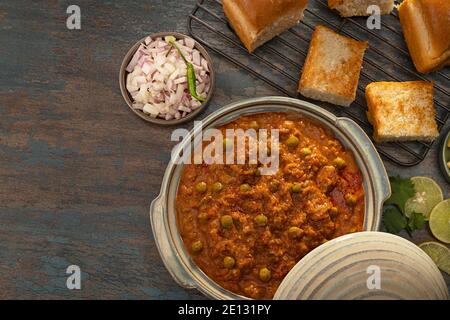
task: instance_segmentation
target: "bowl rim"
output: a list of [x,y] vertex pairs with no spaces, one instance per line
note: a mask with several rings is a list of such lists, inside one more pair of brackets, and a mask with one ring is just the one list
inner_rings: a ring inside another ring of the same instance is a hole
[[[122,61],[119,72],[119,85],[121,94],[127,105],[134,113],[142,119],[148,122],[160,125],[167,125],[167,126],[185,123],[191,120],[204,110],[209,104],[212,98],[215,87],[215,72],[212,59],[205,48],[196,40],[189,36],[178,32],[158,32],[146,36],[135,43],[126,53]],[[152,39],[167,36],[174,36],[177,40],[182,39],[189,38],[196,42],[194,46],[207,61],[209,66],[210,82],[211,83],[209,92],[204,103],[199,107],[182,118],[167,120],[159,118],[153,118],[141,111],[134,108],[133,109],[131,96],[126,88],[126,77],[128,73],[126,68],[135,53],[139,47],[145,40],[147,37],[151,37]]]
[[[379,230],[383,202],[389,197],[391,192],[387,173],[381,158],[367,135],[353,120],[346,118],[340,118],[314,104],[298,99],[283,97],[263,97],[237,101],[232,103],[214,112],[204,119],[203,127],[191,130],[188,136],[173,151],[173,155],[181,152],[183,145],[189,141],[197,131],[218,126],[250,113],[259,113],[251,110],[255,108],[261,108],[261,112],[287,112],[282,108],[295,109],[307,117],[311,114],[316,114],[316,119],[319,118],[322,125],[333,128],[337,139],[347,147],[349,142],[360,150],[355,157],[363,174],[366,193],[364,230],[373,231]],[[178,229],[174,202],[169,198],[175,198],[183,165],[176,165],[170,162],[167,167],[162,181],[160,194],[152,203],[150,207],[150,218],[153,235],[163,262],[169,272],[177,283],[186,288],[195,288],[211,298],[226,299],[250,299],[226,290],[205,274],[195,263],[187,252]],[[341,136],[336,135],[337,132],[341,132]],[[365,176],[362,167],[362,163],[364,166]],[[277,110],[268,110],[272,108],[277,108]],[[229,117],[234,117],[230,121]],[[341,138],[345,138],[345,142]]]
[[447,145],[450,140],[450,128],[444,135],[443,133],[439,154],[439,160],[442,171],[447,182],[450,183],[450,168],[448,168],[447,163],[448,160],[446,159]]

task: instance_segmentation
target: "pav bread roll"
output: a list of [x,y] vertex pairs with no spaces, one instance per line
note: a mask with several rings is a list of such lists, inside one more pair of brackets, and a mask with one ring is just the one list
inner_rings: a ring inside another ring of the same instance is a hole
[[368,6],[377,5],[380,9],[380,14],[390,14],[394,7],[394,0],[328,0],[328,5],[330,9],[335,9],[339,12],[342,17],[363,16],[368,16],[372,14],[367,12]]
[[450,0],[406,0],[401,3],[398,9],[404,36],[411,56],[414,64],[417,70],[422,73],[428,73],[450,65]]
[[224,12],[236,33],[249,52],[251,52],[264,43],[268,41],[277,35],[298,24],[301,19],[308,0],[223,0],[223,4]]

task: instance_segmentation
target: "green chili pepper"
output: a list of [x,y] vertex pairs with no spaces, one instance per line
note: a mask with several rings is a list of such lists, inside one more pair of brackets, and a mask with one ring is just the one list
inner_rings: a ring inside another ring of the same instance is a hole
[[188,61],[187,60],[182,52],[179,48],[175,41],[176,41],[175,37],[171,36],[165,36],[165,41],[174,47],[178,52],[184,61],[187,67],[187,72],[188,88],[190,93],[192,97],[201,102],[205,102],[205,98],[198,95],[197,96],[196,87],[196,79],[195,72],[193,64]]

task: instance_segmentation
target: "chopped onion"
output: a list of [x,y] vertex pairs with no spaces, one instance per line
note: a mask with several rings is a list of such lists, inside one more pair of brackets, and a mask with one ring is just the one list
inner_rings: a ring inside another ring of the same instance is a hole
[[201,61],[201,65],[206,72],[209,72],[208,64],[206,59],[202,58]]
[[142,54],[140,50],[142,46],[142,44],[132,58],[128,65],[126,69],[127,72],[132,72],[137,64],[138,64],[139,59],[141,58]]
[[146,62],[146,63],[143,64],[142,68],[142,72],[146,74],[147,76],[150,73],[155,70],[155,66],[152,64]]
[[205,83],[204,82],[200,84],[197,86],[197,93],[201,95],[204,91],[205,87]]
[[179,84],[188,82],[187,81],[187,77],[185,76],[181,77],[180,77],[174,80],[174,84]]
[[[190,95],[187,82],[187,66],[177,51],[172,49],[170,45],[160,38],[154,39],[147,37],[135,53],[127,66],[126,87],[133,100],[133,108],[142,111],[152,117],[159,117],[167,120],[180,119],[202,105],[201,103]],[[190,38],[177,40],[178,46],[189,62],[193,63],[197,81],[197,94],[205,96],[210,92],[210,76],[208,62],[195,47],[195,41]]]
[[184,43],[188,48],[193,49],[195,45],[195,41],[191,38],[185,38]]
[[202,65],[201,64],[201,62],[200,53],[198,51],[194,51],[192,54],[192,59],[194,64],[198,66]]

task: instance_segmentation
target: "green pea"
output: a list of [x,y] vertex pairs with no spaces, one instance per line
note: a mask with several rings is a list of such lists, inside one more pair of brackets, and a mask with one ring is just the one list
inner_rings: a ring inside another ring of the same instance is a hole
[[262,214],[255,216],[255,221],[257,225],[261,227],[266,226],[268,222],[268,218],[264,215]]
[[223,188],[223,187],[222,183],[218,182],[215,182],[212,186],[212,190],[215,192],[220,192]]
[[346,166],[346,161],[340,157],[336,157],[333,161],[333,165],[334,165],[338,168],[342,168]]
[[259,129],[259,125],[257,121],[251,121],[250,124],[250,128],[255,129],[253,130],[257,130]]
[[271,271],[267,268],[261,268],[259,272],[259,276],[260,280],[264,282],[268,282],[271,278]]
[[202,251],[203,247],[203,245],[202,241],[198,240],[200,241],[197,241],[193,242],[191,247],[193,252],[197,253],[198,252]]
[[222,228],[231,228],[233,224],[233,218],[229,215],[223,215],[220,220]]
[[196,186],[196,190],[201,193],[203,193],[207,191],[207,184],[204,182],[198,182]]
[[280,182],[276,180],[274,180],[270,182],[269,187],[270,191],[272,192],[276,192],[278,191],[280,186]]
[[357,197],[354,195],[349,193],[345,196],[346,202],[347,204],[351,206],[355,205],[357,201]]
[[302,188],[301,184],[299,183],[294,183],[291,188],[292,192],[297,193],[301,192]]
[[302,233],[302,229],[298,228],[300,227],[293,226],[289,228],[288,233],[290,237],[295,238],[299,237]]
[[247,192],[251,190],[251,186],[248,184],[241,184],[240,187],[240,191],[245,192]]
[[235,265],[235,259],[233,257],[227,256],[223,259],[223,261],[224,267],[230,269],[232,269]]
[[294,148],[298,146],[299,142],[299,140],[296,136],[292,135],[287,139],[286,143],[289,148]]
[[302,155],[306,156],[312,154],[312,150],[311,149],[306,147],[307,148],[302,148],[301,151]]

